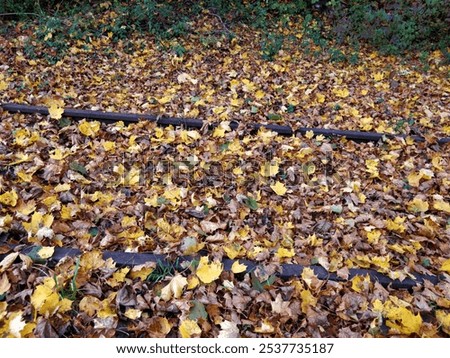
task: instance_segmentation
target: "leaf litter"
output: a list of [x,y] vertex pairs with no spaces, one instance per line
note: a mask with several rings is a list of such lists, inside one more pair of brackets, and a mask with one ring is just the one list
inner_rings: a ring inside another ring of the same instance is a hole
[[[72,45],[73,51],[52,67],[39,58],[32,61],[23,55],[24,37],[0,37],[3,80],[2,101],[48,106],[50,116],[0,113],[0,253],[0,337],[264,337],[377,337],[390,336],[441,337],[450,335],[450,193],[450,150],[432,143],[435,138],[449,135],[448,91],[449,83],[435,53],[428,73],[424,74],[392,57],[382,57],[363,49],[367,61],[352,67],[309,58],[294,49],[283,51],[271,62],[263,61],[253,49],[256,37],[239,28],[235,39],[204,50],[198,43],[198,33],[185,38],[186,53],[182,56],[159,51],[151,39],[133,39],[149,44],[129,55],[123,51],[123,43],[111,43],[107,37],[96,39],[87,46]],[[153,113],[198,118],[222,123],[211,132],[159,126],[148,122],[133,124],[71,121],[64,117],[64,107]],[[306,133],[305,137],[282,137],[263,129],[254,134],[244,130],[247,119],[258,122],[346,129],[425,135],[428,141],[419,144],[407,138],[363,144]],[[442,275],[439,284],[425,283],[410,290],[393,290],[363,276],[340,282],[321,280],[307,267],[300,277],[283,281],[276,277],[281,263],[318,264],[346,280],[350,268],[371,268],[394,279],[414,278],[414,273]],[[113,260],[101,258],[104,250],[165,254],[172,263],[181,255],[193,255],[192,261],[183,268],[150,264],[119,268]],[[54,247],[75,247],[84,251],[80,258],[64,258],[53,267],[41,263],[52,256]],[[12,251],[8,244],[40,247],[33,257]],[[239,260],[253,260],[260,264],[256,271],[247,274]],[[231,270],[223,270],[222,258],[235,260]],[[196,26],[201,33],[211,20],[199,19]],[[243,122],[236,132],[229,128],[230,119]],[[118,57],[113,61],[105,53],[113,47]],[[413,127],[403,118],[417,118]],[[18,92],[20,83],[28,84]]]

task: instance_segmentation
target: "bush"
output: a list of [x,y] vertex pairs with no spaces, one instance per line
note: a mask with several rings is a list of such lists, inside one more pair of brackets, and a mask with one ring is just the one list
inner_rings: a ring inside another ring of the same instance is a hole
[[[115,41],[128,39],[132,32],[139,31],[153,34],[157,40],[182,36],[190,31],[189,22],[200,14],[208,12],[221,20],[228,30],[239,24],[244,23],[263,30],[264,34],[261,41],[261,55],[268,60],[272,60],[287,41],[277,34],[276,29],[279,25],[288,26],[290,20],[303,21],[306,37],[311,41],[303,42],[314,44],[329,54],[333,61],[343,61],[343,54],[332,48],[332,44],[346,44],[358,48],[360,44],[368,44],[385,54],[402,54],[408,51],[432,51],[439,48],[447,56],[450,43],[450,8],[448,0],[304,0],[214,0],[192,1],[170,0],[79,0],[72,1],[61,0],[2,0],[0,4],[0,13],[15,13],[21,15],[32,13],[40,15],[39,24],[46,46],[57,50],[62,53],[66,46],[64,36],[80,39],[111,33]],[[82,14],[105,12],[106,6],[116,14],[111,22],[96,23],[96,16],[88,17]],[[54,36],[50,41],[46,34],[50,28]]]
[[429,50],[450,46],[450,7],[448,1],[434,0],[384,0],[379,1],[357,0],[352,0],[347,2],[335,1],[329,1],[332,10],[329,14],[331,21],[333,38],[339,43],[350,43],[361,42],[368,43],[385,54],[401,54],[407,51]]

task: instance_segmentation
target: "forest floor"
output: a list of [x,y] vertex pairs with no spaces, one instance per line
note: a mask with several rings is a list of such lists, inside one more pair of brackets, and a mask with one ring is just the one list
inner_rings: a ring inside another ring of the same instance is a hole
[[[262,58],[260,49],[261,33],[244,26],[237,28],[233,39],[214,31],[222,26],[216,17],[203,17],[191,26],[197,30],[178,41],[183,51],[161,50],[152,38],[137,35],[131,39],[138,49],[129,54],[122,42],[113,42],[107,34],[88,43],[74,39],[63,57],[51,64],[40,55],[38,43],[31,57],[27,44],[33,41],[34,28],[19,25],[0,35],[0,101],[49,106],[50,116],[0,113],[0,310],[0,337],[90,337],[94,336],[165,337],[448,337],[450,330],[450,147],[436,144],[436,139],[450,136],[450,85],[448,68],[437,51],[426,59],[387,57],[363,48],[355,65],[306,52],[294,41],[303,35],[294,23],[289,30],[293,40],[269,61]],[[146,121],[134,124],[77,121],[64,117],[63,107],[199,118],[219,125],[214,130],[162,127]],[[250,122],[283,124],[288,126],[345,129],[407,135],[375,143],[357,143],[340,138],[326,138],[309,132],[304,136],[282,137],[264,129],[252,134],[245,126]],[[349,277],[350,268],[372,269],[392,279],[414,278],[419,274],[440,275],[437,285],[427,281],[408,290],[385,287],[366,276]],[[150,252],[166,255],[171,264],[155,263],[119,268],[113,260],[101,258],[104,251]],[[49,261],[58,246],[81,249],[81,256],[64,258],[52,266]],[[300,276],[282,280],[277,275],[286,262],[305,266]],[[319,265],[338,276],[342,281],[319,280],[311,267]],[[193,260],[177,267],[176,257],[191,255]],[[259,264],[255,271],[246,272],[245,259]],[[223,258],[235,260],[231,270],[223,269]],[[408,135],[425,136],[426,142],[413,142]],[[21,247],[35,245],[32,253],[20,254]],[[231,120],[242,122],[236,131],[228,127]],[[100,21],[110,21],[108,12]]]

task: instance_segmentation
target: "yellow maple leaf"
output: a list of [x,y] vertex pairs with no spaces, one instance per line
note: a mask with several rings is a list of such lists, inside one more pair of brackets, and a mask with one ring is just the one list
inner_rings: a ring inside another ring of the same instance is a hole
[[395,231],[402,233],[406,230],[406,226],[404,224],[405,220],[406,222],[406,217],[400,217],[398,216],[393,220],[390,219],[386,220],[386,227],[388,230]]
[[243,174],[243,172],[241,168],[239,167],[235,167],[237,168],[234,168],[232,172],[234,173],[232,174],[239,175]]
[[146,263],[148,264],[137,265],[139,266],[134,266],[131,270],[129,274],[130,279],[135,279],[139,278],[142,281],[146,280],[147,277],[153,272],[154,268],[150,263]]
[[72,301],[65,299],[61,300],[58,294],[55,290],[55,282],[53,278],[49,277],[44,280],[43,284],[37,286],[31,296],[31,303],[34,308],[36,312],[42,315],[53,314],[61,308],[61,311],[67,311],[69,305],[71,308]]
[[376,73],[375,72],[372,76],[374,80],[378,82],[383,80],[384,78],[384,74],[380,72]]
[[262,99],[265,95],[265,93],[263,91],[259,90],[258,89],[255,93],[255,98],[258,100]]
[[203,256],[200,260],[196,273],[197,276],[202,282],[207,284],[212,282],[219,278],[223,270],[223,264],[218,261],[213,261],[215,262],[210,263],[207,257]]
[[422,323],[422,319],[420,314],[415,315],[405,307],[394,307],[392,308],[387,308],[385,314],[388,319],[386,322],[386,325],[402,334],[409,335],[413,333],[419,333]]
[[78,126],[79,131],[84,135],[87,136],[91,137],[95,137],[100,128],[100,122],[96,121],[93,121],[89,122],[85,120],[82,120]]
[[368,242],[372,244],[377,244],[381,235],[381,231],[376,229],[374,229],[368,232],[367,233]]
[[350,93],[348,89],[346,88],[334,88],[332,91],[337,97],[344,98],[348,97]]
[[50,116],[50,118],[58,120],[62,118],[62,114],[64,113],[64,108],[60,107],[55,103],[52,103],[48,109]]
[[14,132],[15,143],[20,146],[25,147],[30,145],[34,143],[38,140],[40,139],[40,138],[39,134],[35,131],[31,132],[28,128],[23,128],[18,130]]
[[201,330],[196,321],[190,320],[191,319],[186,319],[181,323],[179,327],[179,331],[181,335],[182,338],[189,338],[193,336],[197,336],[201,334]]
[[356,275],[351,281],[352,283],[352,288],[354,291],[359,293],[363,291],[364,290],[368,289],[370,281],[370,277],[367,275],[363,277],[363,276]]
[[0,195],[0,204],[2,204],[8,206],[12,206],[12,207],[16,206],[18,200],[18,196],[16,192],[17,191],[11,190]]
[[373,118],[369,117],[364,117],[360,119],[360,127],[365,131],[369,131],[373,129]]
[[0,83],[0,91],[6,90],[8,87],[8,83],[5,81],[1,80]]
[[106,141],[102,143],[102,145],[105,151],[110,151],[114,149],[115,149],[115,142],[110,141]]
[[245,264],[240,264],[239,261],[234,261],[236,262],[233,262],[231,269],[233,273],[240,273],[246,271],[247,267]]
[[446,313],[445,311],[441,310],[437,310],[436,313],[436,318],[439,323],[441,327],[444,332],[450,335],[450,313]]
[[450,274],[450,259],[446,259],[448,260],[445,260],[442,264],[440,268],[440,271],[444,271]]
[[275,255],[279,258],[290,258],[294,256],[295,256],[295,252],[293,248],[289,249],[283,248],[284,247],[279,247]]
[[408,182],[411,186],[416,187],[417,187],[420,185],[420,181],[422,178],[422,174],[419,172],[412,172],[407,176]]
[[129,171],[124,179],[124,184],[132,186],[138,184],[140,179],[140,169],[139,169],[134,166],[130,168],[130,171]]
[[318,103],[324,103],[325,101],[325,95],[324,95],[321,93],[316,93],[316,99]]
[[188,278],[188,282],[187,289],[190,290],[191,290],[197,287],[200,283],[199,279],[195,276],[191,276]]
[[240,258],[245,252],[245,250],[240,244],[236,243],[232,243],[223,247],[224,250],[227,255],[230,259],[234,259],[239,256]]
[[312,130],[308,130],[305,134],[305,137],[309,139],[312,139],[314,136],[314,132]]
[[20,169],[17,173],[17,175],[23,182],[27,182],[27,183],[31,182],[33,175],[33,173],[27,173],[21,170]]
[[300,292],[301,299],[301,309],[303,313],[307,313],[309,307],[315,307],[317,303],[317,298],[315,298],[312,294],[309,289],[305,289]]
[[442,200],[437,200],[439,201],[435,201],[433,204],[434,209],[438,210],[443,211],[450,214],[450,203],[448,203]]
[[270,185],[271,189],[278,195],[282,196],[283,195],[287,192],[287,189],[284,184],[278,181],[273,185]]
[[112,277],[110,277],[107,281],[108,285],[112,287],[116,287],[120,285],[123,281],[124,282],[126,276],[130,270],[130,268],[126,267],[123,268],[113,273]]
[[366,172],[370,173],[372,175],[369,177],[374,178],[379,177],[379,173],[378,169],[379,159],[368,159],[365,161],[366,167]]
[[50,157],[52,159],[58,160],[62,160],[63,159],[69,155],[70,155],[70,152],[66,153],[64,153],[61,149],[57,148],[51,152]]
[[409,211],[416,212],[425,212],[429,209],[429,205],[428,202],[416,197],[412,201],[408,202],[407,207]]
[[165,286],[161,291],[161,298],[165,301],[169,301],[172,297],[176,298],[180,298],[182,294],[184,288],[187,286],[188,282],[186,278],[179,274],[176,274],[171,280],[168,285]]

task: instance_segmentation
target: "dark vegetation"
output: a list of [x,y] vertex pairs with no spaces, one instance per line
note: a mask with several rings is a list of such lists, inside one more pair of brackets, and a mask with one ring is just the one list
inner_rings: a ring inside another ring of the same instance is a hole
[[[0,20],[9,24],[9,28],[17,24],[17,20],[26,20],[24,26],[38,25],[37,39],[42,43],[30,42],[26,49],[29,57],[42,55],[52,61],[59,60],[67,50],[70,42],[80,40],[89,42],[94,38],[104,35],[110,36],[116,42],[123,41],[128,51],[137,50],[129,39],[135,32],[153,35],[160,44],[180,55],[186,51],[181,41],[166,45],[167,40],[180,38],[194,31],[190,24],[196,17],[208,14],[218,19],[222,27],[213,30],[211,36],[223,35],[230,39],[234,37],[233,26],[245,24],[262,31],[260,55],[267,60],[272,60],[279,51],[290,44],[303,47],[305,51],[311,51],[310,44],[319,45],[323,53],[327,53],[332,61],[358,62],[358,51],[361,45],[369,45],[383,54],[404,55],[410,52],[420,52],[420,56],[425,59],[431,51],[440,50],[445,56],[445,62],[449,62],[450,28],[450,0],[387,0],[373,1],[363,0],[331,1],[315,0],[304,1],[244,0],[206,0],[202,1],[156,0],[79,0],[75,1],[57,0],[27,0],[21,1],[7,0],[0,3]],[[286,32],[295,22],[302,22],[306,36],[298,43]],[[111,11],[114,15],[110,22],[97,23],[97,14]],[[350,46],[354,51],[343,53],[341,45]],[[202,44],[207,45],[211,38],[201,38]]]

